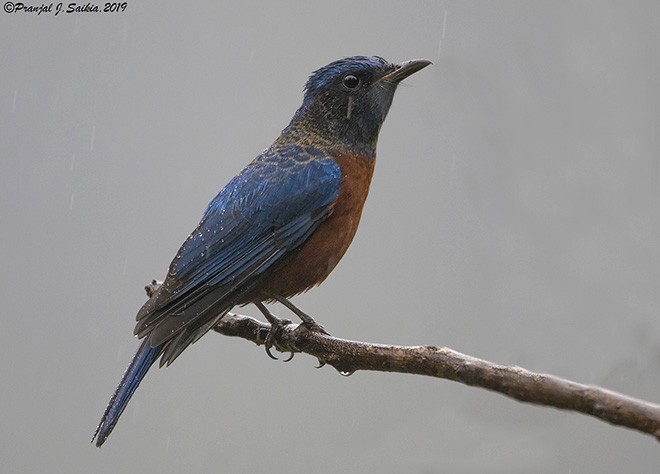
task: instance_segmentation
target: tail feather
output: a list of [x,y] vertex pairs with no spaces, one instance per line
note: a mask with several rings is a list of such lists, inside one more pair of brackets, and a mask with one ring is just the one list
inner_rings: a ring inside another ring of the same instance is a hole
[[96,438],[96,446],[100,447],[105,441],[112,431],[119,418],[126,407],[130,399],[149,369],[161,354],[163,350],[163,346],[151,347],[146,336],[125,372],[120,383],[110,401],[96,430],[92,439],[92,443]]

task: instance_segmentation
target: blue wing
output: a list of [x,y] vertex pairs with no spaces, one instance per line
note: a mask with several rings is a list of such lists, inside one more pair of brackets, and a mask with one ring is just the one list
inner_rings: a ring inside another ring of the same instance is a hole
[[135,333],[140,337],[148,336],[151,347],[165,345],[160,364],[170,363],[189,345],[210,329],[220,317],[240,301],[241,296],[253,289],[263,274],[304,242],[330,213],[339,192],[342,172],[334,160],[316,149],[308,147],[288,147],[267,150],[228,183],[210,203],[199,225],[184,243],[172,263],[165,281],[158,291],[138,312]]

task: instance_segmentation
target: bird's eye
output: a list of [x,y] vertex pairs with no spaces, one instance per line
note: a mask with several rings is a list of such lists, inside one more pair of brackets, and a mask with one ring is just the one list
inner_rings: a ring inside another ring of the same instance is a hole
[[359,78],[356,76],[351,74],[347,74],[343,79],[343,84],[346,88],[350,89],[354,89],[357,88],[360,82]]

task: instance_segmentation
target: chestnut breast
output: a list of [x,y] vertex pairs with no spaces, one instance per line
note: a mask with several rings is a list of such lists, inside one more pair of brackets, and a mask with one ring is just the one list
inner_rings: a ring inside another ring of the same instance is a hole
[[271,273],[258,285],[266,294],[275,294],[288,298],[321,283],[332,271],[347,250],[357,230],[365,200],[367,196],[376,158],[344,153],[333,153],[341,170],[341,182],[340,191],[330,214],[298,249],[277,269]]

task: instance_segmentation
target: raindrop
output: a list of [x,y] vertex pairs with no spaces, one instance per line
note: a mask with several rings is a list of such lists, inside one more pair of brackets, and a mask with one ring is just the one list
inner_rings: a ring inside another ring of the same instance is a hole
[[437,56],[439,60],[440,58],[442,46],[443,40],[444,42],[446,28],[447,18],[447,11],[445,8],[444,13],[442,28],[441,37],[439,41]]
[[72,210],[74,204],[74,200],[75,194],[72,192],[71,194],[69,206],[69,210]]
[[352,375],[355,371],[348,371],[342,370],[341,372],[340,370],[340,375],[347,377]]

